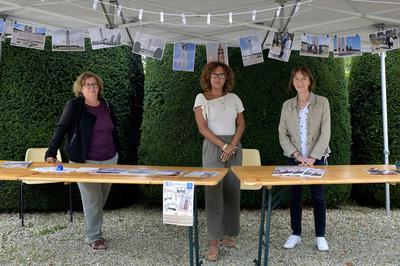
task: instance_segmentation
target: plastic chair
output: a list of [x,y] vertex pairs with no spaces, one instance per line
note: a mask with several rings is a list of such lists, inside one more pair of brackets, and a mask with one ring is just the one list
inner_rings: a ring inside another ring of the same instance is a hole
[[[261,166],[261,160],[259,151],[256,149],[242,149],[243,153],[242,158],[242,166]],[[247,185],[241,184],[241,189],[244,190],[258,190],[262,188],[262,186],[256,185]]]
[[[24,184],[29,185],[34,185],[54,183],[58,183],[60,182],[46,181],[34,181],[22,180],[20,184],[20,213],[21,225],[24,226]],[[44,161],[44,157],[47,150],[47,148],[29,148],[26,152],[25,157],[25,161],[39,162],[43,162]],[[64,184],[69,186],[69,205],[70,219],[71,223],[73,220],[72,205],[72,190],[71,183],[64,183]],[[57,153],[57,157],[56,155],[57,160],[62,161],[60,152],[58,149]]]

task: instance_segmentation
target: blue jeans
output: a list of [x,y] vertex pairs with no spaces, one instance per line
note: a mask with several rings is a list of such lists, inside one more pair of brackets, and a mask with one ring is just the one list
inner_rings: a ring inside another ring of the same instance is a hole
[[[323,185],[311,185],[311,194],[314,214],[315,232],[316,237],[325,237],[326,219],[326,208],[325,189]],[[290,186],[291,197],[290,206],[291,228],[294,232],[291,234],[300,236],[302,231],[301,223],[302,221],[302,199],[303,185],[296,185],[294,186]],[[325,165],[325,159],[323,156],[320,160],[316,160],[314,165]],[[292,158],[289,158],[288,163],[290,165],[295,165],[299,164]]]

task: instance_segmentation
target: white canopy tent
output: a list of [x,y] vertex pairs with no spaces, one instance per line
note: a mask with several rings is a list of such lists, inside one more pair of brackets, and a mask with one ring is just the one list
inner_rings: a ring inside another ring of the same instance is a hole
[[[255,31],[262,41],[264,48],[269,48],[273,36],[269,32],[286,31],[296,33],[292,49],[300,49],[300,35],[304,33],[327,35],[336,35],[359,34],[362,39],[362,51],[371,52],[368,34],[381,29],[388,29],[400,26],[400,0],[257,0],[225,0],[221,1],[209,0],[196,1],[192,0],[81,0],[0,0],[0,14],[9,21],[13,21],[46,27],[48,36],[55,28],[73,28],[88,29],[96,26],[125,29],[125,38],[128,43],[133,43],[136,31],[165,38],[169,42],[184,41],[202,44],[207,42],[226,41],[229,46],[239,46],[239,37]],[[387,121],[386,98],[385,52],[381,52],[382,101],[384,142],[384,163],[389,164],[389,155]],[[390,215],[390,202],[389,185],[386,184],[386,211]],[[12,34],[12,23],[8,23],[5,33]]]
[[[169,42],[184,41],[199,43],[204,43],[212,41],[227,41],[229,46],[238,46],[238,38],[250,32],[257,32],[261,39],[264,39],[268,31],[286,30],[295,33],[294,49],[298,49],[300,45],[300,37],[302,33],[308,33],[325,35],[360,34],[363,40],[363,51],[371,51],[368,39],[368,33],[374,32],[380,27],[388,28],[400,25],[400,0],[384,1],[362,0],[249,0],[229,0],[221,1],[205,0],[201,1],[189,0],[153,0],[147,1],[123,0],[0,0],[0,13],[12,21],[47,27],[49,36],[53,28],[81,28],[85,29],[97,26],[106,26],[126,28],[134,38],[137,31],[166,38]],[[160,22],[160,12],[164,12],[164,23]],[[276,18],[277,10],[280,5],[284,7]],[[229,13],[232,13],[232,23],[229,22]],[[207,24],[207,17],[210,13],[210,25]],[[299,3],[298,12],[294,13],[298,1]],[[185,15],[186,24],[183,23],[182,14]],[[141,21],[138,14],[143,10]],[[269,43],[265,42],[264,46],[269,48]],[[118,5],[121,11],[118,16]],[[253,10],[256,14],[253,21]],[[94,2],[97,2],[94,9]]]

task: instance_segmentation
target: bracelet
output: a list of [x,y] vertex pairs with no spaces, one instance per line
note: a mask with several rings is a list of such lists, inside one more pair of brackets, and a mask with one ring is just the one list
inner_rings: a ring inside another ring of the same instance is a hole
[[222,149],[224,152],[227,147],[229,145],[226,143],[225,143]]

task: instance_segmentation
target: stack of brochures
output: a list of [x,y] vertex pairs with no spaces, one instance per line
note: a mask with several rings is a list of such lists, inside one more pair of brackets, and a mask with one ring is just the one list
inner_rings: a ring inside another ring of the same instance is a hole
[[184,172],[177,170],[158,170],[154,172],[153,171],[152,175],[167,176],[175,176],[179,175]]
[[142,175],[144,176],[152,174],[156,172],[158,170],[144,169],[130,169],[128,170],[124,173],[122,174],[131,175]]
[[372,175],[397,175],[399,174],[399,170],[386,170],[375,168],[369,168],[371,169],[366,169],[366,171]]
[[130,169],[112,168],[99,168],[93,173],[108,174],[129,175],[136,175],[134,176],[141,175],[148,175],[153,173],[158,170],[142,169]]
[[162,176],[175,176],[179,175],[184,172],[177,170],[167,170],[147,169],[131,169],[111,168],[99,168],[93,173],[100,174],[107,174],[128,175],[132,175],[136,176],[141,175],[145,176],[149,175]]
[[100,168],[86,167],[81,167],[75,170],[79,173],[94,173]]
[[109,174],[119,174],[125,171],[126,171],[126,169],[110,168],[100,168],[94,173]]
[[0,163],[0,166],[3,168],[25,168],[29,167],[32,163],[32,161],[7,161]]
[[206,171],[193,171],[189,173],[183,176],[186,177],[194,177],[203,178],[212,177],[218,174],[218,172]]
[[77,168],[71,168],[65,167],[61,170],[56,167],[37,167],[30,170],[45,173],[67,173],[76,172]]
[[272,174],[274,176],[287,176],[308,177],[313,177],[318,178],[323,176],[325,172],[325,169],[311,168],[304,166],[276,166]]

